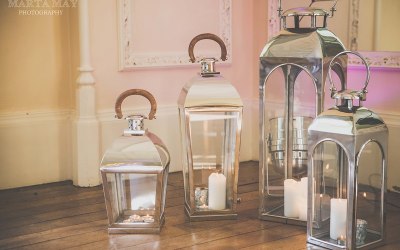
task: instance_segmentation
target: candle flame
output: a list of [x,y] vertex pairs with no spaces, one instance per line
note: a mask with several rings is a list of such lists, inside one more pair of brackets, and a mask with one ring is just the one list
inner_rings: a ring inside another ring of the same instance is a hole
[[329,163],[326,165],[326,169],[329,169],[330,166]]
[[365,191],[363,194],[363,197],[366,197],[367,195]]

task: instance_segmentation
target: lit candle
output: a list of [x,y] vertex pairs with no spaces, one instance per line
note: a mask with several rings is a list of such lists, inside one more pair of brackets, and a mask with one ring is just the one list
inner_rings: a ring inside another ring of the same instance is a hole
[[208,181],[209,183],[208,196],[209,200],[208,203],[209,209],[216,210],[220,210],[225,209],[226,203],[226,178],[223,174],[219,173],[212,173],[209,177]]
[[337,244],[340,245],[345,245],[345,238],[342,234],[341,236],[337,238]]
[[299,213],[297,205],[298,201],[297,200],[298,193],[297,192],[298,186],[298,182],[293,179],[287,179],[285,180],[284,181],[284,216],[289,217],[297,218],[299,215]]
[[148,214],[146,216],[142,216],[143,221],[147,223],[151,223],[154,222],[154,217]]
[[347,199],[338,199],[332,198],[331,201],[330,223],[330,238],[335,240],[337,239],[341,236],[346,235],[346,226],[347,204]]

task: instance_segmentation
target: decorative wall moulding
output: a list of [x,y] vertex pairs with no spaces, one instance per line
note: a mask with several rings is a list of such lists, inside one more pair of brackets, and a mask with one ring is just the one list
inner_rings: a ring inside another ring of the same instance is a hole
[[[119,49],[119,69],[122,71],[132,70],[136,68],[151,67],[173,67],[187,65],[192,65],[187,50],[191,38],[201,33],[213,33],[219,36],[224,42],[227,48],[227,61],[220,63],[224,64],[231,63],[232,54],[231,21],[231,11],[232,5],[231,0],[211,0],[199,1],[191,0],[155,1],[131,0],[118,0],[118,27]],[[221,53],[202,48],[197,52],[198,58],[207,57],[216,57]],[[175,24],[167,21],[170,14],[181,23]],[[151,19],[151,23],[146,21]],[[156,23],[159,27],[154,27]]]
[[[400,70],[400,52],[384,52],[360,51],[360,55],[361,53],[365,58],[370,67],[375,68],[393,69]],[[364,67],[361,60],[359,58],[353,57],[349,57],[349,65],[352,67],[356,68],[360,67]]]
[[[367,51],[359,51],[365,57],[368,64],[373,68],[380,68],[400,70],[400,52]],[[359,8],[360,0],[349,0],[349,13],[351,13],[349,19],[349,26],[348,30],[349,34],[349,42],[350,46],[345,46],[352,50],[357,50],[358,45],[359,33],[358,35],[359,27]],[[268,1],[268,39],[270,39],[278,34],[280,30],[280,20],[278,14],[278,0],[274,0],[272,1]],[[357,67],[361,66],[361,60],[349,58],[348,66],[357,68]]]

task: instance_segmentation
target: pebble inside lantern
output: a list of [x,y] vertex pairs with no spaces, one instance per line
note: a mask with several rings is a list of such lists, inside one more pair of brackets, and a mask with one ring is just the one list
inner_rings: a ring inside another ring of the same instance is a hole
[[[388,129],[382,119],[372,111],[362,106],[362,102],[366,100],[367,87],[369,79],[369,68],[365,61],[358,53],[345,51],[339,54],[355,54],[362,59],[367,68],[367,79],[361,91],[355,91],[344,89],[337,91],[331,80],[330,71],[329,76],[331,83],[331,96],[336,100],[336,106],[320,114],[312,123],[309,128],[309,146],[308,150],[309,160],[308,186],[309,190],[308,200],[309,202],[307,239],[310,243],[327,248],[339,249],[373,248],[384,242],[387,149]],[[331,66],[335,63],[336,56],[332,61]]]
[[[167,149],[160,139],[154,134],[143,128],[143,120],[147,118],[142,115],[131,115],[124,118],[128,120],[129,128],[125,130],[122,136],[113,141],[112,145],[106,151],[103,157],[100,170],[102,177],[104,193],[109,224],[108,233],[159,233],[164,222],[164,213],[166,190],[170,157]],[[151,109],[148,119],[152,120],[155,116],[157,106],[154,98],[149,92],[139,89],[133,89],[123,92],[118,98],[115,105],[116,118],[122,119],[121,105],[123,100],[130,95],[138,95],[147,98],[151,104]]]
[[[239,157],[240,138],[242,119],[242,102],[238,93],[231,83],[215,71],[214,64],[216,60],[212,58],[201,59],[201,73],[189,81],[182,90],[178,101],[182,144],[183,174],[185,194],[185,211],[191,221],[202,220],[233,219],[237,217],[236,209],[237,201],[237,188]],[[196,36],[189,45],[189,54],[192,62],[196,61],[192,50],[198,41],[205,39],[215,40],[221,47],[221,59],[226,60],[227,51],[224,43],[218,36],[206,33]]]
[[[325,81],[330,60],[338,53],[345,50],[341,41],[330,31],[326,28],[328,16],[333,15],[334,7],[331,14],[325,10],[311,7],[290,9],[281,14],[281,5],[279,0],[279,11],[284,30],[266,44],[260,56],[259,83],[259,93],[260,141],[259,184],[260,196],[259,219],[275,221],[306,226],[307,215],[307,129],[313,118],[324,109]],[[343,55],[333,68],[344,85],[346,79],[347,55]]]

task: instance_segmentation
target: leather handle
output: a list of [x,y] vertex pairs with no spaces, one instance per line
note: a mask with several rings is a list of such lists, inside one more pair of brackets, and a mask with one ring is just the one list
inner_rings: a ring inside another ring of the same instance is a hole
[[115,106],[116,117],[119,119],[123,117],[121,109],[121,105],[125,98],[132,95],[137,95],[142,96],[149,100],[151,107],[151,108],[148,119],[151,120],[155,118],[155,114],[157,109],[157,104],[155,99],[153,95],[149,92],[145,90],[141,89],[131,89],[124,92],[119,95],[116,101]]
[[225,45],[221,38],[213,34],[209,33],[205,33],[198,35],[192,39],[189,45],[188,51],[189,53],[190,60],[193,64],[196,60],[193,52],[195,44],[201,40],[205,40],[207,39],[212,40],[216,42],[220,45],[221,49],[221,60],[223,61],[227,60],[227,50]]

